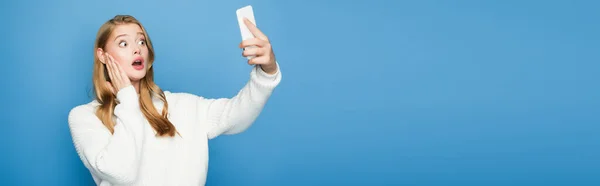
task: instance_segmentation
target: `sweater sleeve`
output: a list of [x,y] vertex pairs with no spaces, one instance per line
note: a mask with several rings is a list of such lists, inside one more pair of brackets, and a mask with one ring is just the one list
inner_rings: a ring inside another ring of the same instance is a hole
[[92,173],[113,184],[129,184],[135,182],[138,172],[141,153],[144,141],[144,133],[148,125],[144,123],[145,120],[139,106],[137,94],[133,86],[129,86],[120,90],[117,95],[117,99],[121,102],[115,108],[114,112],[116,119],[116,124],[112,135],[95,114],[95,109],[88,106],[78,106],[71,110],[69,114],[68,121],[73,141],[77,152],[84,164]]
[[250,79],[240,91],[233,98],[206,99],[204,98],[198,99],[198,104],[205,108],[201,109],[205,113],[204,117],[207,124],[207,135],[208,139],[212,139],[222,134],[236,134],[244,131],[249,128],[261,112],[272,92],[281,80],[281,72],[277,63],[277,72],[274,74],[269,74],[263,71],[259,65],[255,66],[250,73]]

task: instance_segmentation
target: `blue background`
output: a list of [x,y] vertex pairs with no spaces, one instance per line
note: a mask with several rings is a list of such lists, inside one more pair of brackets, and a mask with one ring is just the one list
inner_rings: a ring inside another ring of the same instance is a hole
[[253,4],[258,25],[271,39],[283,73],[283,80],[254,126],[244,133],[232,136],[223,136],[211,141],[209,174],[207,185],[458,185],[464,186],[477,185],[600,185],[600,89],[599,84],[600,14],[598,1],[354,1],[286,1],[264,0],[204,1],[22,1],[0,1],[0,59],[2,138],[0,160],[2,185],[91,185],[93,181],[74,150],[67,123],[67,114],[72,107],[90,101],[93,42],[99,25],[116,14],[133,14],[146,26],[156,49],[156,82],[165,90],[187,92],[213,98],[233,96],[247,82],[250,69],[238,48],[240,36],[234,10],[248,4]]

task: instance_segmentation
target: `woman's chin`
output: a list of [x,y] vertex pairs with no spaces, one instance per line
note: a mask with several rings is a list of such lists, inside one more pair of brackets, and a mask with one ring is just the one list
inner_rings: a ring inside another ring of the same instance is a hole
[[129,76],[131,82],[135,82],[139,81],[145,77],[145,74],[133,74]]

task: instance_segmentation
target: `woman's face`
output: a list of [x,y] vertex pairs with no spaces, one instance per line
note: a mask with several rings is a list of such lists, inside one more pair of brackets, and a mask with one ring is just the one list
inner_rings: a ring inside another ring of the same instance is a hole
[[122,24],[115,27],[105,46],[105,52],[109,53],[112,56],[125,72],[131,81],[138,81],[144,77],[148,68],[148,49],[145,36],[139,25],[135,24]]

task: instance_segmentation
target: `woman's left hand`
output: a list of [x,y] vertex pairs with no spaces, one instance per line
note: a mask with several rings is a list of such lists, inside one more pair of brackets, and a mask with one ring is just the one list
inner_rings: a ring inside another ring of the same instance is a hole
[[249,30],[255,37],[255,38],[248,39],[241,42],[239,47],[244,48],[254,46],[243,51],[242,54],[244,57],[251,56],[256,56],[248,61],[248,65],[259,65],[266,73],[271,74],[275,74],[277,71],[277,66],[275,57],[272,48],[271,44],[267,36],[265,35],[251,22],[248,19],[244,18],[244,21]]

